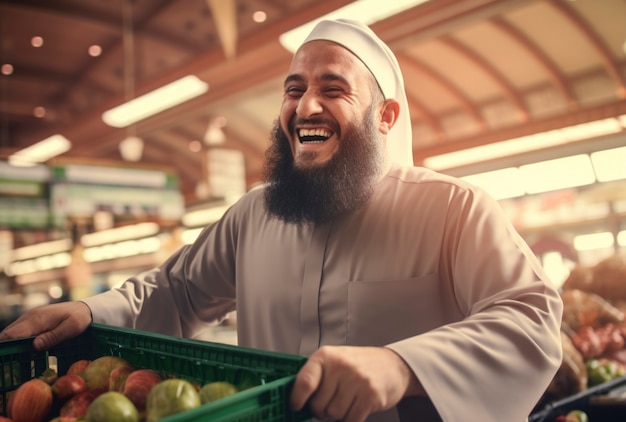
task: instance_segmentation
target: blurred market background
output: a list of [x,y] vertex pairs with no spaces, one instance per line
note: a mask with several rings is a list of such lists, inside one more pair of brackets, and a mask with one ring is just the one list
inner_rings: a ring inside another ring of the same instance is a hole
[[[404,73],[412,121],[415,164],[458,176],[484,187],[495,196],[540,259],[556,286],[562,286],[575,268],[591,268],[606,259],[626,253],[626,2],[622,0],[358,0],[0,0],[0,325],[5,325],[26,309],[46,303],[84,297],[120,284],[128,276],[156,265],[182,244],[192,242],[200,229],[218,218],[227,206],[259,182],[269,133],[281,103],[282,83],[293,49],[311,24],[326,14],[363,19],[394,49]],[[234,343],[235,318],[207,333],[207,338]],[[159,91],[170,88],[178,95]]]

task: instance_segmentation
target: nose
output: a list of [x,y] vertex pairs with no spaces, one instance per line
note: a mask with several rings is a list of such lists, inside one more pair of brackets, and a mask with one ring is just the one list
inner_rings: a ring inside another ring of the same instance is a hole
[[317,96],[313,92],[307,91],[300,97],[296,110],[296,114],[301,118],[309,118],[313,116],[322,112],[322,107],[320,102]]

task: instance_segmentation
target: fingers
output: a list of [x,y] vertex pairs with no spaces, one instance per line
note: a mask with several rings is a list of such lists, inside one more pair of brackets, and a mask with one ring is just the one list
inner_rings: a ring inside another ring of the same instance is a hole
[[34,340],[33,345],[37,350],[45,350],[50,348],[63,341],[67,340],[76,336],[83,332],[91,322],[91,312],[87,305],[81,302],[69,302],[58,308],[61,312],[53,322],[47,327],[43,331],[39,331],[37,336]]
[[311,355],[296,377],[291,399],[293,407],[298,410],[308,403],[308,407],[316,418],[324,420],[340,420],[344,422],[363,422],[370,414],[388,409],[397,404],[408,390],[410,372],[403,360],[392,351],[382,348],[371,347],[323,346]]
[[295,381],[291,396],[291,405],[296,410],[302,409],[312,395],[317,389],[321,382],[322,376],[322,365],[312,356],[303,367],[299,371]]
[[36,334],[36,330],[35,325],[31,319],[25,318],[23,314],[17,319],[6,327],[0,334],[0,340],[8,340],[32,336]]
[[291,404],[297,411],[306,405],[316,418],[323,420],[340,420],[350,422],[361,422],[365,420],[371,407],[364,400],[355,407],[358,398],[356,393],[360,388],[349,381],[354,379],[344,372],[343,360],[339,353],[331,348],[323,347],[313,354],[299,372],[292,391]]
[[24,314],[11,324],[4,329],[0,334],[0,340],[6,340],[25,337],[36,336],[33,342],[33,347],[37,350],[46,350],[63,341],[76,336],[84,331],[91,322],[91,312],[85,303],[68,302],[66,303],[49,305],[33,309]]

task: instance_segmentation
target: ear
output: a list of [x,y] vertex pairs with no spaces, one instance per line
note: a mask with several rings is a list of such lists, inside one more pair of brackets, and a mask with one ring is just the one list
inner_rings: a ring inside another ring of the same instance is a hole
[[394,125],[398,118],[400,110],[400,106],[398,102],[394,99],[387,99],[382,103],[380,111],[380,117],[379,128],[380,132],[384,134],[388,134],[391,129]]

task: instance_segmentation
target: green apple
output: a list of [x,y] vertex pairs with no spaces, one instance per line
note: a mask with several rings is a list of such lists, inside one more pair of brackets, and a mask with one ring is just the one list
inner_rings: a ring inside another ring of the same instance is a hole
[[153,387],[148,395],[146,403],[146,422],[154,422],[164,417],[175,414],[198,407],[202,404],[199,394],[195,387],[189,382],[185,380],[176,378],[162,381]]

